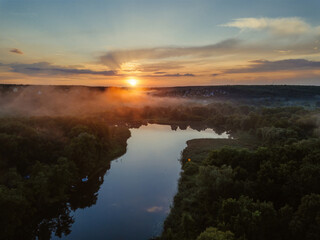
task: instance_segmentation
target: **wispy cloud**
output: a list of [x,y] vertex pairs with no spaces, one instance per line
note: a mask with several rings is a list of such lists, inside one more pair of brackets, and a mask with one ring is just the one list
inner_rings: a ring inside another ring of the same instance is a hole
[[242,30],[246,29],[261,30],[267,30],[274,34],[279,35],[295,35],[304,34],[312,31],[316,33],[319,27],[312,27],[302,19],[297,17],[291,17],[289,18],[240,18],[236,19],[231,22],[222,25],[222,26],[238,28]]
[[137,69],[138,71],[145,72],[159,72],[154,74],[163,74],[170,70],[181,71],[178,69],[180,69],[184,68],[185,64],[185,61],[180,61],[176,60],[168,61],[161,60],[156,62],[150,63],[146,63],[140,64],[140,65]]
[[196,75],[191,73],[187,73],[183,74],[179,73],[167,74],[164,73],[166,72],[157,72],[153,74],[142,75],[143,77],[156,78],[166,77],[168,78],[173,77],[177,78],[175,77],[195,77]]
[[[135,63],[135,71],[146,73],[159,72],[166,72],[170,70],[179,71],[188,71],[186,67],[199,65],[200,60],[204,65],[217,62],[222,56],[224,62],[233,61],[236,59],[246,59],[267,58],[271,59],[275,57],[279,59],[279,55],[293,56],[295,58],[304,58],[309,55],[320,54],[320,36],[306,34],[309,36],[302,36],[298,41],[293,41],[288,38],[286,40],[275,38],[257,41],[242,40],[236,39],[228,39],[224,41],[209,45],[185,47],[178,46],[174,47],[164,47],[137,49],[121,50],[110,51],[99,57],[99,63],[104,65],[111,69],[120,69],[126,72],[125,68],[121,67],[127,63]],[[259,23],[252,23],[252,28],[257,24],[256,28],[260,27]],[[288,26],[286,31],[289,33],[291,27],[294,28],[293,26]],[[282,26],[273,31],[281,31]],[[301,29],[296,31],[302,31]],[[170,74],[175,74],[171,72]]]
[[168,77],[195,77],[195,75],[190,73],[180,74],[181,73],[178,73],[174,74],[167,74],[161,75],[159,76]]
[[262,60],[258,60],[250,61],[251,65],[240,68],[223,70],[223,73],[246,73],[267,72],[272,72],[290,70],[290,71],[305,70],[312,70],[310,69],[320,70],[320,61],[311,61],[304,59],[284,59],[286,60],[272,61]]
[[223,52],[230,52],[239,45],[241,41],[237,39],[228,39],[221,42],[215,44],[202,46],[190,47],[168,47],[146,48],[142,49],[120,50],[111,51],[99,57],[99,62],[113,69],[117,69],[121,68],[121,64],[132,61],[141,60],[148,60],[163,59],[183,57],[191,56],[194,57],[209,57],[215,54]]
[[216,77],[220,75],[219,73],[213,73],[215,74],[211,74],[211,76]]
[[78,75],[83,74],[96,75],[113,76],[117,74],[115,71],[96,71],[88,69],[80,69],[71,67],[67,67],[63,66],[53,65],[47,62],[38,62],[36,63],[27,64],[21,63],[16,63],[6,64],[0,63],[0,65],[10,67],[11,71],[12,72],[21,73],[31,75],[36,75],[40,74],[49,75]]
[[16,48],[14,48],[9,50],[11,51],[9,52],[17,54],[22,54],[20,55],[24,54],[22,51]]

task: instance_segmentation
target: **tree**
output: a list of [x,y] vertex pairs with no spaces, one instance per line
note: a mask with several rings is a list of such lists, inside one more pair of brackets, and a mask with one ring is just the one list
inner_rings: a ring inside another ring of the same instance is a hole
[[96,137],[93,135],[85,132],[80,134],[77,137],[73,138],[69,146],[68,147],[69,158],[74,161],[76,165],[79,169],[81,177],[89,174],[95,166],[96,165],[98,160],[99,160],[98,145]]
[[234,240],[235,238],[233,233],[229,231],[223,232],[224,231],[219,231],[217,228],[209,227],[197,237],[197,240]]
[[294,237],[294,239],[302,239],[309,240],[320,239],[320,194],[311,194],[303,197],[300,205],[297,210],[293,219],[290,223],[290,227]]

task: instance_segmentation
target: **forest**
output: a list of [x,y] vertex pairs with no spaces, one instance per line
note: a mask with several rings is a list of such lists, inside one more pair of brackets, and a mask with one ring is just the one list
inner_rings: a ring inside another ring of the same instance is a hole
[[309,109],[294,107],[278,107],[272,108],[258,107],[247,114],[232,118],[224,114],[226,128],[241,133],[236,140],[242,144],[247,143],[247,148],[239,145],[232,139],[221,144],[213,143],[211,147],[199,156],[199,148],[203,147],[203,143],[195,141],[191,150],[190,145],[183,151],[181,161],[183,170],[179,182],[179,188],[169,215],[165,221],[163,234],[159,239],[172,240],[176,239],[219,240],[243,239],[250,240],[257,239],[261,240],[274,239],[320,239],[320,189],[318,184],[320,180],[320,164],[319,160],[320,152],[318,109]]

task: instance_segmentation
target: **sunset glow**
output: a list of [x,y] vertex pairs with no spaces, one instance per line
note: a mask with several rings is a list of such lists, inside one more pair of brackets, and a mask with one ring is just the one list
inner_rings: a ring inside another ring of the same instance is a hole
[[127,81],[130,86],[133,87],[137,86],[138,82],[136,79],[130,78],[132,79],[130,79]]
[[[320,0],[310,0],[307,4],[300,0],[281,0],[281,7],[277,7],[280,0],[260,1],[243,0],[217,1],[208,0],[187,1],[183,4],[179,1],[156,1],[143,0],[103,1],[93,0],[89,3],[77,4],[73,1],[62,1],[36,0],[32,1],[18,0],[0,1],[0,31],[4,37],[0,41],[0,83],[15,84],[121,86],[135,87],[142,84],[146,87],[258,84],[287,84],[320,85],[320,27]],[[67,17],[71,11],[75,13],[72,17]],[[135,79],[128,81],[134,75],[139,81]]]

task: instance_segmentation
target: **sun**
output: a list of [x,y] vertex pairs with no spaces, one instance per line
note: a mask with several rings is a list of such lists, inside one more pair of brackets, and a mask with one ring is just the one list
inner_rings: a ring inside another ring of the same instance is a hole
[[135,87],[137,85],[138,81],[136,79],[130,78],[132,79],[127,80],[128,84],[132,87]]

